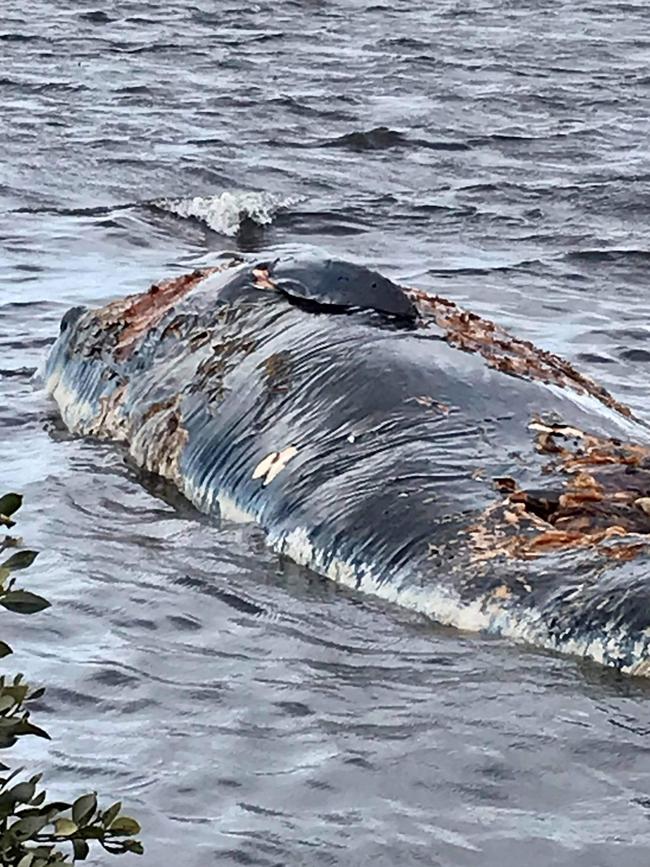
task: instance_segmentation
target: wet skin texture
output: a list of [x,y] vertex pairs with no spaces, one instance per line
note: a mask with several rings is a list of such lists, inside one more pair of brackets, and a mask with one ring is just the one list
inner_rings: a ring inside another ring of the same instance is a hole
[[141,467],[170,479],[200,510],[257,520],[274,549],[344,584],[414,608],[443,623],[507,635],[552,649],[579,654],[632,673],[648,674],[649,611],[646,582],[650,520],[650,431],[628,408],[562,360],[439,297],[400,287],[373,271],[336,260],[289,256],[265,260],[224,259],[219,266],[155,285],[149,291],[94,310],[74,307],[64,318],[45,370],[48,388],[72,432],[122,441]]

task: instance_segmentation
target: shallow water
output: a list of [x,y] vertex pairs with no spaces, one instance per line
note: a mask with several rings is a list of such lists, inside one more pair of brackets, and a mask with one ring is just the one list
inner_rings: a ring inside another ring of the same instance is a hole
[[31,618],[3,617],[3,634],[18,650],[11,663],[49,687],[37,717],[54,735],[52,742],[22,742],[14,752],[31,768],[47,768],[51,791],[66,796],[95,786],[109,801],[120,796],[144,826],[145,864],[222,865],[541,865],[645,867],[650,840],[650,685],[568,659],[438,627],[409,614],[339,589],[269,553],[255,528],[211,525],[154,479],[141,479],[116,448],[71,439],[61,430],[52,407],[30,381],[67,306],[100,302],[209,261],[221,249],[309,243],[375,266],[401,280],[446,294],[574,361],[645,415],[649,346],[650,110],[650,10],[645,3],[377,2],[120,2],[4,0],[0,32],[0,129],[0,413],[3,489],[20,489],[27,498],[19,530],[42,554],[25,583],[53,600],[54,608]]

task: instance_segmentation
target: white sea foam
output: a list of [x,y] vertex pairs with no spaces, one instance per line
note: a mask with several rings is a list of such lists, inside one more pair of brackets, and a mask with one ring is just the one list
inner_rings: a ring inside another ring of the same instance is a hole
[[157,207],[184,218],[194,218],[203,222],[217,233],[231,237],[236,235],[244,220],[250,220],[262,226],[270,225],[278,212],[298,203],[302,198],[295,196],[282,196],[266,192],[232,190],[211,196],[176,199],[161,199],[152,203]]

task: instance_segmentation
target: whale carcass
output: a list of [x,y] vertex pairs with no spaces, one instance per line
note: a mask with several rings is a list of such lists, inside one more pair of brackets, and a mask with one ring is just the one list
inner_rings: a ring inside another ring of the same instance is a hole
[[508,636],[542,647],[583,656],[633,674],[650,675],[650,595],[648,588],[650,525],[650,429],[630,409],[565,361],[438,296],[401,286],[359,265],[308,255],[282,255],[269,259],[222,258],[216,266],[167,281],[98,309],[74,308],[66,314],[46,365],[46,384],[71,432],[123,442],[138,466],[171,480],[200,511],[257,521],[275,550],[345,585],[415,609],[441,623]]

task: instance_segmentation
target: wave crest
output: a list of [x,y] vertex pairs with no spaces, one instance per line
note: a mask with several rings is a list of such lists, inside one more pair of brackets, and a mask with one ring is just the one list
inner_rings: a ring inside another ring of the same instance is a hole
[[153,206],[181,217],[198,219],[214,231],[220,234],[231,237],[236,235],[245,221],[250,220],[261,226],[270,225],[278,212],[298,203],[301,199],[296,196],[282,196],[266,192],[246,191],[225,191],[219,194],[211,196],[174,199],[162,199],[152,202]]

